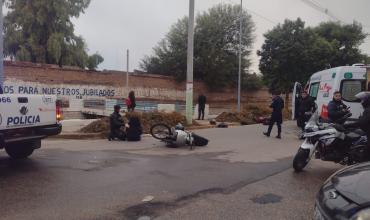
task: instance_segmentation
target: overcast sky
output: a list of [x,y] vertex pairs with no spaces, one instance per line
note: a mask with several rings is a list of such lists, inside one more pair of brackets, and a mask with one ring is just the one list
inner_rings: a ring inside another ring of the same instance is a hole
[[[140,61],[144,56],[152,54],[152,49],[165,35],[168,31],[171,25],[184,16],[189,14],[189,0],[92,0],[90,5],[85,14],[81,15],[78,19],[74,21],[77,34],[83,36],[87,42],[90,53],[98,52],[104,57],[105,61],[100,65],[100,69],[126,70],[126,50],[130,48],[130,72],[134,69],[138,69]],[[313,26],[325,21],[333,20],[332,18],[310,7],[301,0],[243,0],[243,7],[249,10],[256,25],[254,51],[258,50],[264,42],[263,34],[274,27],[277,23],[281,23],[286,19],[295,19],[300,16],[309,26]],[[326,8],[333,14],[345,22],[351,23],[356,20],[362,23],[365,27],[365,31],[370,33],[370,0],[312,0]],[[221,3],[229,3],[240,4],[240,0],[195,0],[196,8],[196,13],[206,10],[214,5]],[[258,72],[258,58],[255,51],[253,54],[253,64],[250,70]],[[361,48],[365,53],[370,54],[370,38],[367,38],[365,43]]]

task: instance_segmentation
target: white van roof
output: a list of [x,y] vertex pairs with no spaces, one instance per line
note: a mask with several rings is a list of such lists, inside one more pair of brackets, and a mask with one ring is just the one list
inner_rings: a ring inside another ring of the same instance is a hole
[[331,74],[335,73],[346,72],[359,72],[363,71],[365,74],[366,70],[365,66],[339,66],[341,67],[337,67],[320,71],[315,73],[311,76],[310,81],[320,81],[323,77],[328,76],[332,77],[331,76]]

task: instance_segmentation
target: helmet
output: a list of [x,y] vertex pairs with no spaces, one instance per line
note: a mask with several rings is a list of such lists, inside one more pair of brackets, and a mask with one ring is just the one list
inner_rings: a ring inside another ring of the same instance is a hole
[[114,105],[114,109],[115,111],[119,111],[121,108],[121,106],[119,105]]
[[354,96],[359,99],[360,99],[362,104],[364,108],[370,107],[370,92],[361,92],[356,95]]
[[179,123],[175,126],[175,130],[180,130],[184,131],[184,126],[180,123]]

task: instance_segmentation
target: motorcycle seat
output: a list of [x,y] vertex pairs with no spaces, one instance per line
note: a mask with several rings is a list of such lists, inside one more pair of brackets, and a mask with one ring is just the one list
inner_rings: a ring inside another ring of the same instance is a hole
[[362,135],[358,134],[354,132],[348,132],[350,133],[346,134],[346,137],[352,140],[360,138]]
[[361,136],[365,136],[367,134],[361,129],[357,129],[353,131],[355,133]]

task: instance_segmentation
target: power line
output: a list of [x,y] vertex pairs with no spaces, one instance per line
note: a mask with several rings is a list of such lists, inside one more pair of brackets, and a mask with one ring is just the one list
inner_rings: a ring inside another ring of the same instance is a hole
[[252,13],[261,18],[275,25],[279,24],[278,23],[278,22],[273,21],[273,20],[266,17],[256,12],[249,9],[245,9],[249,12]]
[[[349,22],[346,22],[342,19],[333,14],[329,9],[323,6],[315,0],[300,0],[304,3],[314,9],[322,13],[335,20],[345,24]],[[278,22],[277,22],[265,16],[250,9],[246,8],[246,10],[250,13],[255,15],[272,24],[277,25],[280,23]],[[370,25],[362,25],[362,27],[367,29],[370,30]],[[230,0],[225,0],[233,4],[235,3]],[[221,1],[222,4],[225,2]]]
[[[346,24],[347,22],[346,22],[342,19],[330,12],[328,8],[326,8],[316,1],[314,0],[300,0],[302,1],[308,5],[313,8],[338,21]],[[363,28],[367,28],[370,29],[370,26],[368,25],[363,25],[362,22],[360,22]]]
[[[300,0],[304,3],[314,9],[324,14],[333,19],[342,23],[349,23],[347,22],[335,15],[327,8],[321,5],[318,1],[314,0]],[[280,22],[277,22],[269,18],[250,9],[246,8],[247,11],[259,17],[272,24],[276,25]],[[362,25],[362,27],[370,30],[370,25]],[[230,0],[225,0],[233,4],[236,4]],[[223,1],[220,2],[223,3]]]
[[[341,19],[337,17],[329,11],[329,9],[322,6],[316,1],[314,0],[300,0],[303,2],[307,5],[316,10],[320,12],[325,14],[333,19],[342,23],[346,24],[348,22],[346,22]],[[368,25],[362,25],[362,23],[360,22],[362,27],[366,29],[370,30],[370,26]],[[369,34],[366,38],[369,38],[370,36]]]
[[320,5],[320,3],[315,0],[312,0],[312,2],[317,3],[315,4]]
[[337,17],[329,11],[329,9],[322,6],[320,4],[313,0],[300,0],[304,3],[314,9],[322,13],[323,13],[329,17],[337,21],[345,23],[347,22],[343,22],[340,18]]
[[[266,16],[260,14],[250,9],[244,7],[247,11],[263,19],[268,22],[273,24],[276,25],[279,23],[271,19],[266,17]],[[234,4],[236,3],[230,0],[226,0],[230,3],[233,4]],[[220,2],[223,4],[223,1]]]
[[[348,23],[336,16],[332,13],[329,10],[329,9],[322,6],[316,1],[314,0],[300,0],[312,8],[322,13],[323,13],[333,19],[340,22],[345,24]],[[362,22],[360,22],[363,28],[370,30],[370,26],[368,25],[362,25]]]

